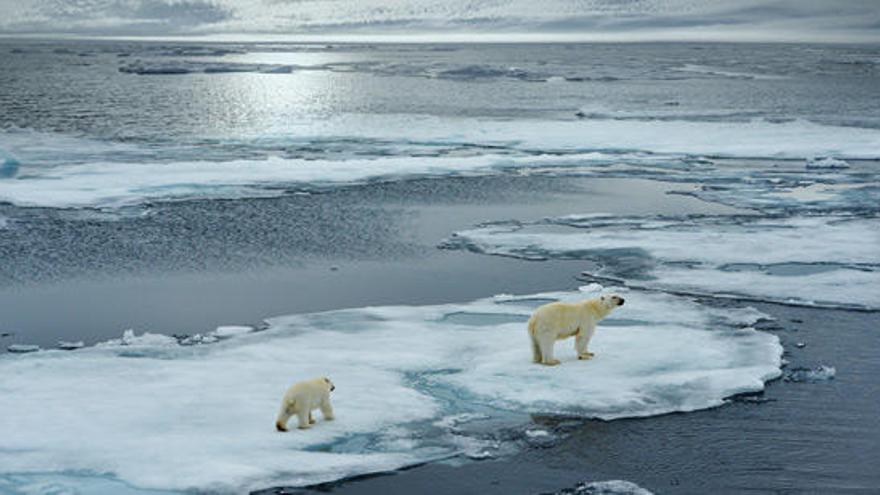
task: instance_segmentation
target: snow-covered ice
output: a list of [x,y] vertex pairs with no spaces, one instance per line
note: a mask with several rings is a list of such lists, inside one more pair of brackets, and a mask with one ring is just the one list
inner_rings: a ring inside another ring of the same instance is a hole
[[[551,258],[594,260],[605,267],[594,275],[624,278],[633,285],[717,295],[733,295],[794,304],[880,308],[880,219],[869,217],[793,217],[787,218],[735,217],[636,218],[592,215],[563,217],[534,223],[490,225],[457,233],[443,243],[445,247],[467,249],[475,252],[539,260]],[[569,232],[544,232],[548,224],[572,227]]]
[[[717,407],[730,395],[762,390],[766,381],[780,375],[781,348],[777,337],[748,328],[762,315],[753,309],[708,308],[683,297],[628,290],[626,307],[601,326],[593,342],[594,360],[578,361],[570,341],[557,345],[563,365],[551,368],[532,364],[524,323],[537,301],[591,297],[598,286],[575,292],[491,298],[470,303],[433,306],[373,307],[273,318],[265,331],[238,334],[211,345],[181,346],[171,337],[127,331],[122,338],[73,352],[47,351],[0,357],[0,419],[0,486],[50,477],[59,486],[103,479],[117,480],[135,488],[232,492],[275,485],[301,485],[400,466],[455,453],[491,452],[484,439],[468,436],[461,424],[488,416],[520,417],[527,412],[554,412],[611,419]],[[332,397],[338,420],[319,423],[309,431],[281,434],[274,431],[273,420],[282,393],[293,381],[318,375],[330,375],[337,387]],[[490,324],[480,321],[493,315],[506,317]],[[449,315],[477,315],[457,320]]]

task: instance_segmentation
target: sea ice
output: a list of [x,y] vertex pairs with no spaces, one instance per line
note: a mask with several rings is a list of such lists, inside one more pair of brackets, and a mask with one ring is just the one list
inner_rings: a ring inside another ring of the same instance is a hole
[[70,341],[59,341],[57,344],[57,348],[63,350],[74,350],[79,349],[85,347],[84,341],[68,342]]
[[832,366],[821,365],[815,368],[798,367],[786,370],[784,378],[785,381],[796,382],[814,382],[832,380],[836,374],[836,368]]
[[11,353],[29,353],[39,351],[40,349],[39,345],[23,344],[12,344],[7,347],[7,351]]
[[[595,275],[626,279],[632,285],[706,294],[739,296],[793,304],[874,308],[880,307],[880,222],[877,218],[815,216],[783,218],[747,217],[625,218],[595,215],[562,217],[528,224],[491,225],[457,233],[443,243],[444,247],[466,249],[476,252],[537,260],[553,258],[594,260],[604,267]],[[540,230],[547,223],[572,227],[571,232],[549,233]]]
[[215,329],[212,333],[213,336],[224,338],[232,337],[252,332],[254,330],[253,327],[247,326],[229,325],[227,326],[220,326]]
[[558,495],[654,495],[649,490],[645,489],[634,483],[623,480],[610,480],[606,481],[583,482],[577,485],[572,489],[568,489],[557,492]]
[[826,157],[824,158],[814,158],[808,159],[805,165],[807,169],[846,169],[851,167],[846,161],[837,159],[832,157]]
[[[880,192],[869,176],[856,170],[804,168],[802,159],[834,155],[836,160],[880,157],[880,130],[826,126],[804,121],[773,123],[762,121],[734,122],[631,120],[500,120],[417,116],[345,115],[300,125],[310,133],[290,136],[291,122],[284,128],[237,140],[234,147],[249,153],[233,154],[225,146],[197,156],[187,142],[178,146],[146,147],[19,130],[0,132],[0,148],[16,156],[19,164],[13,180],[0,180],[0,200],[23,206],[70,207],[117,207],[156,199],[261,197],[284,194],[291,186],[328,187],[377,180],[508,173],[618,177],[640,177],[702,185],[694,190],[677,192],[743,207],[786,208],[807,203],[813,206],[856,206],[875,209]],[[829,190],[831,197],[805,198],[778,195],[814,183],[854,186],[849,189]],[[774,167],[731,166],[714,163],[705,157],[773,159]],[[316,147],[331,151],[318,157],[304,151],[279,155],[277,149],[310,150]],[[222,138],[204,138],[222,143]],[[700,141],[688,138],[700,134]]]
[[[504,440],[469,435],[463,423],[491,416],[524,420],[524,412],[556,412],[608,419],[687,411],[721,405],[729,395],[762,390],[765,381],[779,376],[781,349],[777,337],[745,327],[760,318],[754,309],[708,308],[683,297],[610,288],[626,292],[627,304],[615,325],[614,315],[598,330],[593,344],[594,360],[578,361],[570,341],[557,345],[562,366],[545,367],[532,364],[524,323],[537,300],[578,299],[597,295],[591,292],[551,293],[436,306],[373,307],[273,318],[265,331],[238,334],[211,345],[182,346],[172,337],[128,332],[120,339],[74,352],[50,351],[0,356],[0,480],[16,489],[15,479],[51,478],[55,486],[78,486],[84,479],[116,479],[134,488],[210,492],[238,492],[275,485],[301,485],[402,466],[460,452],[470,455],[493,454]],[[283,391],[294,381],[319,375],[329,375],[338,387],[332,396],[337,419],[304,431],[276,433],[272,424]],[[448,314],[509,315],[504,322],[491,325],[449,321]]]

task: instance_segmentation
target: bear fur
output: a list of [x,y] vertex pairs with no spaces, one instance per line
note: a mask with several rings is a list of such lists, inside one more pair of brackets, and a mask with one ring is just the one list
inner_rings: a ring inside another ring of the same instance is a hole
[[552,366],[561,362],[553,357],[555,341],[565,339],[574,336],[578,359],[591,359],[595,354],[588,351],[588,345],[596,329],[596,324],[604,318],[614,309],[624,304],[624,299],[616,295],[609,295],[574,303],[555,302],[543,305],[536,309],[528,322],[528,332],[531,339],[534,362]]
[[311,415],[314,409],[320,409],[325,420],[334,420],[333,410],[329,398],[330,392],[336,389],[328,377],[319,377],[299,382],[291,386],[283,396],[281,407],[276,422],[276,430],[281,431],[287,431],[287,423],[291,416],[298,416],[298,429],[306,429],[316,422]]

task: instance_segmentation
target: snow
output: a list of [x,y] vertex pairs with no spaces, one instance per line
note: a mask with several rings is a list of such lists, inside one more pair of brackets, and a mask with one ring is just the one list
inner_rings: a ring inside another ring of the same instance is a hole
[[[559,342],[557,354],[563,362],[558,368],[533,365],[524,324],[536,301],[593,297],[598,286],[581,291],[491,298],[468,303],[433,306],[373,307],[273,318],[264,332],[238,333],[211,345],[182,346],[172,337],[126,331],[122,338],[72,352],[52,350],[0,357],[0,416],[0,486],[53,478],[55,485],[120,482],[137,489],[174,490],[232,493],[275,485],[302,485],[402,466],[455,453],[491,455],[494,441],[468,435],[460,425],[485,417],[556,412],[609,419],[688,411],[722,405],[730,394],[763,390],[764,382],[779,375],[781,350],[777,337],[748,328],[761,314],[753,309],[709,308],[682,297],[609,288],[626,293],[627,305],[600,327],[593,342],[594,360],[578,361],[571,342]],[[327,374],[337,385],[332,397],[337,419],[304,432],[276,433],[272,425],[283,390],[298,379]],[[506,315],[501,323],[482,324],[480,315]],[[451,314],[479,315],[458,324]]]

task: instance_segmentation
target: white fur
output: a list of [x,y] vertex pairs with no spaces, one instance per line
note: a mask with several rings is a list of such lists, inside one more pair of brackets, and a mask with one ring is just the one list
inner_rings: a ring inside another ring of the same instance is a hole
[[588,345],[596,329],[596,324],[604,318],[615,308],[623,304],[624,299],[615,295],[581,301],[576,303],[555,302],[540,306],[535,311],[528,323],[528,329],[532,344],[533,362],[548,365],[556,365],[560,362],[553,357],[555,341],[575,336],[575,347],[579,359],[590,359],[595,355],[588,351]]
[[290,417],[296,415],[298,419],[298,429],[309,429],[314,422],[311,412],[316,409],[320,409],[325,420],[334,420],[333,410],[329,398],[330,393],[335,387],[328,377],[319,377],[299,382],[291,386],[285,393],[276,422],[276,430],[281,431],[287,431],[287,423]]

